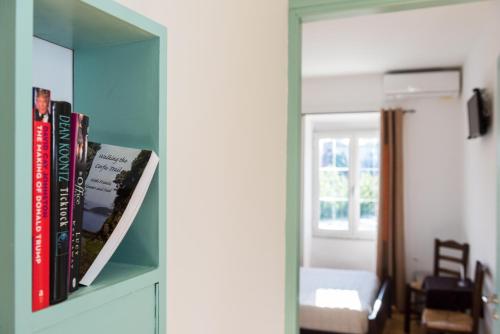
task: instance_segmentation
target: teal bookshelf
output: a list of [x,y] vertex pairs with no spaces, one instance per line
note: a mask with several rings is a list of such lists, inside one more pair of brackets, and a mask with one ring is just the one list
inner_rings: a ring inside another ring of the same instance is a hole
[[[165,309],[166,161],[166,31],[164,27],[112,1],[106,0],[0,0],[0,261],[0,334],[66,334],[165,333]],[[31,312],[31,99],[32,77],[33,36],[73,50],[73,85],[74,109],[89,115],[91,119],[90,139],[98,142],[154,150],[160,156],[160,164],[143,204],[130,230],[108,265],[90,287],[82,287],[65,301],[38,312]]]

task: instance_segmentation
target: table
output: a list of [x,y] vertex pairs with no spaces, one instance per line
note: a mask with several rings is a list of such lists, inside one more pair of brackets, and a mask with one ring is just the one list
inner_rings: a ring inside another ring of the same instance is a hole
[[472,307],[473,283],[470,279],[463,280],[463,284],[459,284],[460,278],[429,276],[424,279],[423,285],[423,289],[425,292],[425,305],[427,308],[448,310],[455,311],[464,311]]

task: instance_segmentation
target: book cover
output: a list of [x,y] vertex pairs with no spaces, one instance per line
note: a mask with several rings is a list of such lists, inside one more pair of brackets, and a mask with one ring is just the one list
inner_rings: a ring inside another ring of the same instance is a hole
[[51,206],[51,222],[50,241],[51,245],[50,260],[50,303],[53,304],[63,301],[67,298],[68,290],[68,260],[70,213],[71,208],[69,203],[70,197],[69,185],[70,175],[70,143],[71,105],[66,102],[52,102],[51,106],[52,110],[52,145]]
[[51,138],[50,91],[42,88],[33,88],[33,105],[32,112],[33,124],[32,147],[32,311],[37,311],[49,306],[50,288],[50,211],[51,147]]
[[69,270],[69,292],[75,292],[78,288],[78,271],[81,243],[81,228],[83,220],[84,188],[87,155],[88,139],[88,130],[89,118],[85,115],[78,113],[71,113],[71,150],[70,173],[70,193],[71,195],[70,202],[72,209],[70,212],[70,225],[69,242],[70,246],[68,270]]
[[128,148],[89,142],[87,162],[88,173],[85,184],[85,196],[82,232],[82,253],[80,259],[80,284],[85,285],[91,284],[111,257],[124,237],[138,212],[153,177],[159,160],[156,154],[152,151]]

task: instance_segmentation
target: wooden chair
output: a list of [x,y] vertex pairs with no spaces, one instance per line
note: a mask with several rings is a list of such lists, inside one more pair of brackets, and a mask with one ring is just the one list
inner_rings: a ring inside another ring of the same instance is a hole
[[[452,240],[441,241],[440,239],[435,239],[434,244],[434,263],[433,276],[451,276],[461,278],[461,272],[442,265],[446,263],[451,263],[456,266],[456,264],[461,265],[464,274],[464,278],[466,278],[469,258],[469,246],[466,242],[462,244]],[[421,318],[422,311],[425,305],[425,292],[422,287],[423,281],[414,281],[406,285],[406,305],[404,327],[404,332],[409,334],[410,328],[410,322],[412,317],[419,319]],[[442,252],[446,250],[459,253],[455,256],[454,256],[446,252]]]
[[[469,246],[466,242],[462,244],[452,240],[442,241],[438,239],[435,239],[434,269],[433,274],[435,276],[450,276],[459,278],[467,278],[467,273],[469,257]],[[447,262],[461,265],[463,272],[455,270],[451,269],[445,266],[443,268],[442,264]],[[442,249],[447,249],[461,253],[459,257],[448,254],[443,254]],[[462,272],[464,276],[462,277]]]
[[426,332],[426,333],[441,332],[468,334],[478,334],[479,319],[481,314],[482,304],[482,294],[485,272],[485,268],[478,260],[476,263],[473,298],[473,304],[470,314],[466,313],[442,310],[428,309],[424,309],[422,317],[422,323]]

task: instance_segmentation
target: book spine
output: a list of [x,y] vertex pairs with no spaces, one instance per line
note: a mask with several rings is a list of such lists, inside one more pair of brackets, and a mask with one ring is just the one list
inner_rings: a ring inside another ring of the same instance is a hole
[[75,179],[76,157],[76,134],[78,126],[78,114],[72,112],[70,123],[70,158],[69,195],[70,193],[69,200],[70,209],[69,222],[70,220],[69,229],[69,248],[70,246],[68,257],[68,289],[70,293],[76,290],[76,283],[74,286],[73,282],[72,271],[74,263],[73,239],[75,231],[73,221],[74,223],[74,201]]
[[70,175],[70,133],[71,105],[66,102],[52,102],[52,172],[51,221],[51,255],[50,270],[51,276],[50,303],[55,304],[67,299],[68,291],[68,261],[70,214],[71,207],[69,203],[70,197],[69,185]]
[[78,283],[79,279],[78,275],[81,244],[81,231],[83,219],[85,174],[86,170],[87,148],[88,144],[87,140],[88,122],[88,117],[82,114],[74,113],[71,116],[71,163],[70,186],[72,210],[70,230],[70,244],[71,248],[69,262],[69,291],[72,292],[78,290]]
[[[45,308],[49,306],[50,284],[50,270],[49,266],[50,258],[50,192],[51,136],[51,127],[49,117],[50,95],[50,91],[37,88],[33,88],[33,107],[32,111],[33,123],[32,152],[32,311],[34,312]],[[41,114],[40,109],[46,107],[46,114]]]

